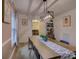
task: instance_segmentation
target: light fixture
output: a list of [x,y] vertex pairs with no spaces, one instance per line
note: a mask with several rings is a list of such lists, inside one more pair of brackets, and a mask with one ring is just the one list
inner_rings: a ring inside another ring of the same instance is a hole
[[47,16],[43,18],[45,20],[49,18],[52,18],[52,16],[48,15]]
[[49,18],[51,18],[51,16],[53,20],[54,16],[54,11],[48,11],[47,8],[47,0],[43,0],[44,4],[44,15],[39,18],[43,20]]
[[47,12],[47,0],[43,0],[44,4],[44,16]]
[[48,14],[53,17],[51,18],[54,18],[54,11],[48,11]]

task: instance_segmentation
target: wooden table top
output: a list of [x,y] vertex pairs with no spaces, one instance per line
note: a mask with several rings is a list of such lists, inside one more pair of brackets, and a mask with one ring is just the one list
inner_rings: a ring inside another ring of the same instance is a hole
[[52,39],[49,38],[49,40],[61,46],[63,46],[63,47],[68,49],[72,51],[76,51],[76,47],[74,46],[69,45],[59,41]]
[[60,55],[56,53],[56,52],[52,50],[41,42],[39,41],[41,40],[35,39],[31,39],[32,42],[34,46],[35,46],[39,53],[43,58],[43,59],[47,59],[54,58],[55,59],[56,57],[60,57]]
[[49,38],[49,40],[61,46],[63,46],[63,47],[68,49],[72,51],[76,51],[76,47],[68,44],[66,44],[62,42],[55,40]]

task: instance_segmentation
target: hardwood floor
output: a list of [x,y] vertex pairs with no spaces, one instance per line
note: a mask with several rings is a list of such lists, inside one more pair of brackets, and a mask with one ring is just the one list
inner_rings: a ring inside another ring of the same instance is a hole
[[[30,50],[29,52],[27,44],[21,43],[20,42],[19,46],[17,46],[14,54],[12,59],[32,59],[36,59],[36,57],[33,51],[32,52],[30,56],[29,54]],[[34,57],[35,58],[33,58],[33,57]]]

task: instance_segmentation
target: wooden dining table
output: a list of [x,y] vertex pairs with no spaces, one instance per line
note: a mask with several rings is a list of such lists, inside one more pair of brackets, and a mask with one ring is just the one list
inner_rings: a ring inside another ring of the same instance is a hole
[[[41,42],[39,38],[35,38],[35,36],[33,39],[33,37],[29,39],[33,48],[34,51],[37,57],[37,59],[41,59],[39,58],[42,57],[42,59],[60,59],[61,57],[61,55],[60,55],[56,52],[43,43]],[[48,38],[48,40],[52,42],[53,43],[55,43],[73,52],[75,51],[76,53],[76,47],[66,44],[56,40]]]
[[59,54],[52,50],[44,44],[41,42],[39,41],[41,40],[36,39],[32,39],[34,38],[30,39],[30,41],[32,45],[36,55],[37,55],[37,59],[40,59],[41,56],[43,59],[59,59],[61,56]]

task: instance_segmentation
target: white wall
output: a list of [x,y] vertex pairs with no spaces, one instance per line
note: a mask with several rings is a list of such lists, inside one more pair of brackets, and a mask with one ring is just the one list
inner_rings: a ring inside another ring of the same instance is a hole
[[[28,19],[27,20],[27,16],[24,14],[17,13],[16,16],[17,14],[18,23],[19,28],[18,26],[18,28],[19,32],[18,30],[19,34],[18,32],[19,36],[19,42],[22,43],[26,43],[28,39],[28,37],[31,37],[32,35],[32,22],[30,18]],[[22,19],[25,18],[27,22],[27,25],[22,25]]]
[[[66,12],[56,17],[55,17],[55,19],[54,19],[54,33],[55,33],[55,36],[57,40],[64,40],[70,43],[71,45],[75,46],[76,45],[76,9],[70,10],[71,11]],[[65,27],[63,26],[63,21],[65,16],[71,15],[71,27]],[[67,37],[65,38],[65,37]],[[66,38],[68,38],[66,39]]]

